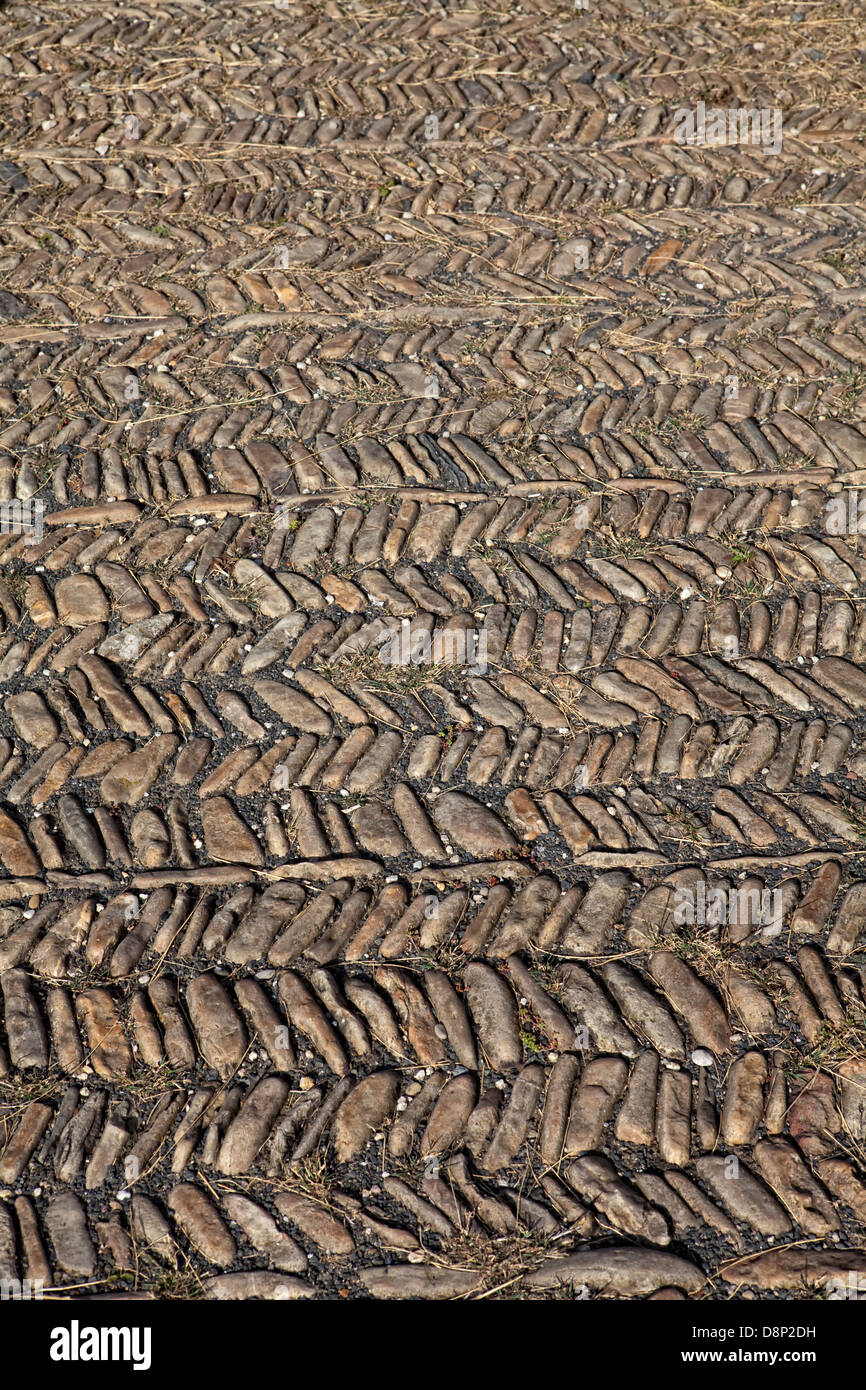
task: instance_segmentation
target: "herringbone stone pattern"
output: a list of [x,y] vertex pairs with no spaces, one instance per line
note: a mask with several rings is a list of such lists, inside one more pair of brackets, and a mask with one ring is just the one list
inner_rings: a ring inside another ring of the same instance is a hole
[[117,4],[51,1],[0,10],[0,1276],[80,1298],[121,1291],[142,1298],[819,1298],[866,1277],[866,235],[866,23],[861,3],[603,0],[447,5],[418,0]]

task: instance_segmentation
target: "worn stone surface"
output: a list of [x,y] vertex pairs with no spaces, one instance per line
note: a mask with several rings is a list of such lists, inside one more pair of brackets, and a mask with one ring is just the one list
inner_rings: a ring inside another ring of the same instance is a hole
[[216,1068],[223,1077],[228,1077],[241,1062],[247,1045],[246,1034],[241,1019],[233,1007],[226,988],[214,974],[199,975],[189,984],[186,997],[190,1018],[203,1055],[208,1064]]
[[697,1173],[735,1218],[745,1221],[765,1236],[779,1236],[791,1229],[791,1222],[784,1210],[754,1175],[736,1160],[719,1155],[706,1155],[696,1161]]
[[54,592],[54,597],[60,622],[72,627],[84,627],[94,623],[106,621],[110,614],[109,604],[102,586],[91,576],[79,574],[65,577],[59,580]]
[[[563,1270],[579,1298],[723,1299],[803,1292],[866,1242],[864,1017],[866,700],[862,490],[866,482],[866,301],[863,289],[862,6],[646,5],[637,0],[488,7],[282,5],[68,8],[51,0],[0,14],[0,903],[0,1257],[90,1298],[186,1292],[221,1300],[557,1298]],[[708,91],[728,117],[778,103],[779,147],[742,128],[714,142]]]
[[75,1193],[67,1190],[58,1193],[50,1202],[45,1213],[45,1224],[60,1268],[69,1275],[85,1280],[93,1275],[97,1266],[97,1256],[89,1231],[85,1207]]
[[284,1218],[295,1225],[300,1232],[326,1253],[337,1256],[351,1255],[355,1248],[355,1242],[344,1224],[318,1203],[301,1195],[281,1192],[275,1196],[275,1205]]
[[755,1146],[754,1155],[763,1176],[785,1204],[801,1227],[811,1234],[821,1236],[838,1229],[840,1222],[831,1202],[819,1183],[812,1176],[794,1146],[782,1139],[764,1139]]
[[201,1189],[192,1184],[178,1184],[169,1195],[169,1205],[181,1228],[195,1247],[210,1261],[221,1268],[233,1263],[236,1253],[236,1244],[228,1228],[211,1201]]
[[663,1287],[679,1288],[688,1293],[696,1293],[704,1280],[699,1267],[680,1257],[661,1251],[620,1247],[612,1247],[603,1250],[582,1252],[546,1262],[525,1280],[528,1288],[535,1290],[551,1289],[566,1284],[579,1287],[584,1285],[596,1292],[618,1297],[637,1297],[649,1294]]
[[282,1301],[315,1297],[316,1290],[314,1286],[297,1278],[264,1270],[253,1270],[238,1273],[219,1275],[207,1280],[205,1286],[205,1298],[222,1301],[264,1299]]
[[358,1157],[366,1147],[374,1133],[386,1120],[395,1104],[399,1087],[399,1079],[395,1072],[376,1072],[359,1082],[342,1103],[334,1118],[333,1125],[333,1138],[336,1157],[338,1162],[344,1163]]
[[394,1299],[421,1298],[443,1300],[469,1294],[480,1287],[479,1276],[468,1271],[439,1269],[425,1265],[393,1264],[386,1266],[372,1267],[361,1274],[361,1282],[370,1295],[377,1298]]

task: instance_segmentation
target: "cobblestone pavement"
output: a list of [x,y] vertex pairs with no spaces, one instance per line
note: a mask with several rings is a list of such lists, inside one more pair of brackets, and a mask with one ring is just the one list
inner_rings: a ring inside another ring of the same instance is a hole
[[796,1298],[852,1296],[866,1284],[866,720],[866,510],[865,23],[861,4],[529,0],[460,6],[410,0],[116,5],[49,1],[0,13],[0,1276],[86,1297],[112,1290],[168,1298]]

